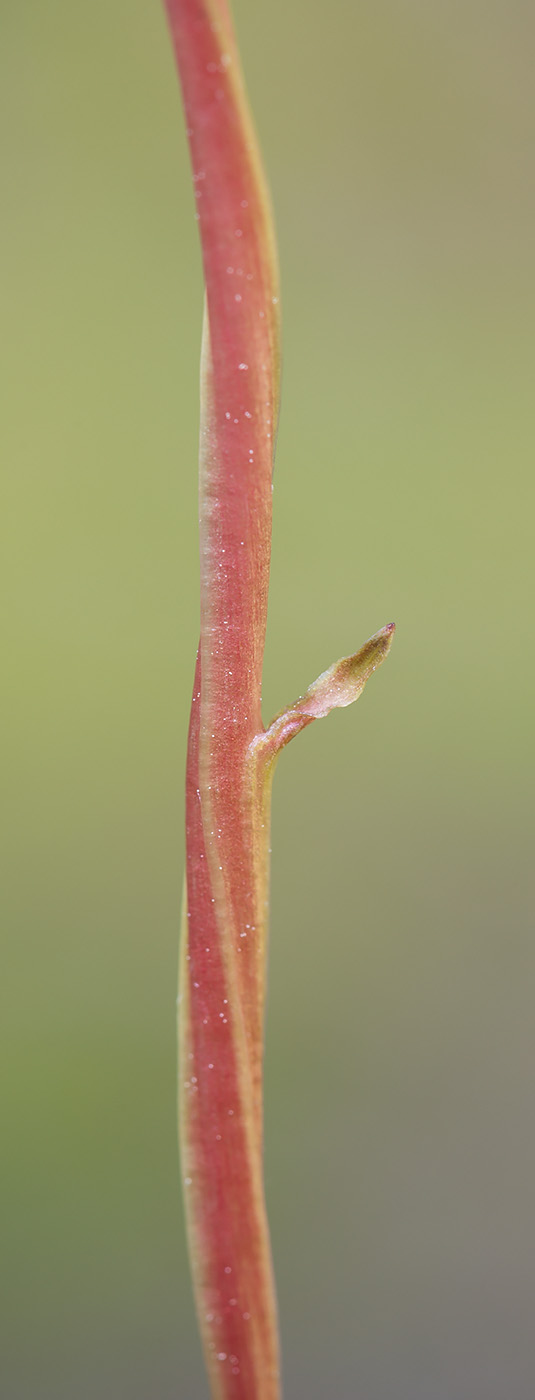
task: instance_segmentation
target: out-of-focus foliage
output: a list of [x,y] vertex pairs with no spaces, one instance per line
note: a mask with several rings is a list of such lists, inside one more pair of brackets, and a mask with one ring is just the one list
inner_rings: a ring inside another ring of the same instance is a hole
[[[267,1068],[267,1174],[289,1399],[530,1400],[535,1388],[531,1314],[534,1285],[533,976],[531,897],[533,421],[533,11],[518,0],[453,4],[240,3],[235,15],[277,213],[284,306],[283,408],[276,469],[272,591],[264,692],[266,720],[307,686],[309,678],[393,616],[399,628],[389,664],[356,709],[304,734],[276,775]],[[185,1262],[175,1143],[174,999],[183,837],[183,761],[197,631],[196,482],[201,273],[177,87],[163,13],[140,0],[82,6],[27,3],[2,8],[3,471],[5,858],[2,921],[7,949],[3,1026],[9,1074],[3,1120],[6,1193],[4,1386],[11,1400],[199,1399],[205,1392]]]

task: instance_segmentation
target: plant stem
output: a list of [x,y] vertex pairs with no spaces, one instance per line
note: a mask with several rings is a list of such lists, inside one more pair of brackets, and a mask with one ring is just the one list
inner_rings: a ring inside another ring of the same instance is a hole
[[182,86],[203,255],[206,296],[201,375],[200,491],[201,626],[188,743],[186,794],[186,884],[181,955],[179,1108],[181,1153],[190,1255],[198,1316],[213,1396],[225,1400],[280,1400],[279,1357],[275,1293],[263,1186],[262,1137],[262,1077],[268,901],[270,784],[277,755],[293,734],[334,707],[351,703],[389,649],[393,628],[382,629],[357,655],[337,663],[265,731],[261,719],[261,690],[271,539],[273,449],[279,402],[279,297],[274,235],[268,194],[245,94],[236,45],[225,0],[165,0]]

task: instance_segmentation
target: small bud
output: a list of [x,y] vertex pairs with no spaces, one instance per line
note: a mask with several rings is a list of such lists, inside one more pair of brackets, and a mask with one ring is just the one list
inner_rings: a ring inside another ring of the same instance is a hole
[[372,636],[357,653],[352,656],[340,659],[319,676],[293,708],[298,709],[301,714],[315,718],[325,717],[332,709],[346,707],[359,698],[369,677],[386,658],[392,642],[396,624],[391,623]]
[[395,624],[390,623],[370,638],[356,654],[342,658],[321,674],[302,696],[292,705],[275,717],[268,729],[253,742],[251,752],[264,760],[268,767],[272,766],[281,750],[294,736],[316,719],[324,717],[333,709],[346,707],[359,698],[369,677],[385,659],[390,648],[395,630]]

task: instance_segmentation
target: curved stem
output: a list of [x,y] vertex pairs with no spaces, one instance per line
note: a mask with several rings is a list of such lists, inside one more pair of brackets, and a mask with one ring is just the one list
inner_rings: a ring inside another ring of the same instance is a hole
[[199,511],[201,582],[201,626],[188,743],[186,790],[186,885],[180,967],[180,1016],[179,1118],[187,1227],[197,1309],[213,1397],[223,1400],[280,1400],[279,1355],[275,1293],[264,1194],[262,1152],[262,1073],[268,907],[270,791],[276,757],[292,735],[334,707],[350,704],[389,649],[393,626],[383,629],[354,656],[336,663],[264,731],[261,719],[261,686],[271,542],[273,449],[279,402],[279,296],[274,234],[268,195],[246,97],[226,0],[165,0],[182,86],[203,256],[206,296],[202,355]]

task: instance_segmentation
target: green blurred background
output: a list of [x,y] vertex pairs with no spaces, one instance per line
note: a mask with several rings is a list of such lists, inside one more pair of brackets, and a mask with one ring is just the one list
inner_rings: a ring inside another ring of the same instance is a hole
[[[356,708],[311,729],[285,755],[276,778],[266,1095],[267,1185],[280,1298],[287,1400],[532,1400],[535,1390],[534,1062],[532,872],[534,663],[532,658],[535,242],[533,8],[521,0],[235,3],[236,20],[276,208],[285,312],[283,405],[276,474],[272,584],[264,693],[266,718],[391,617],[399,626],[390,659]],[[202,283],[177,82],[159,0],[1,1],[3,362],[4,774],[4,1040],[3,1392],[8,1400],[200,1400],[207,1395],[190,1297],[176,1162],[174,1001],[183,847],[184,752],[198,620],[196,453]]]

